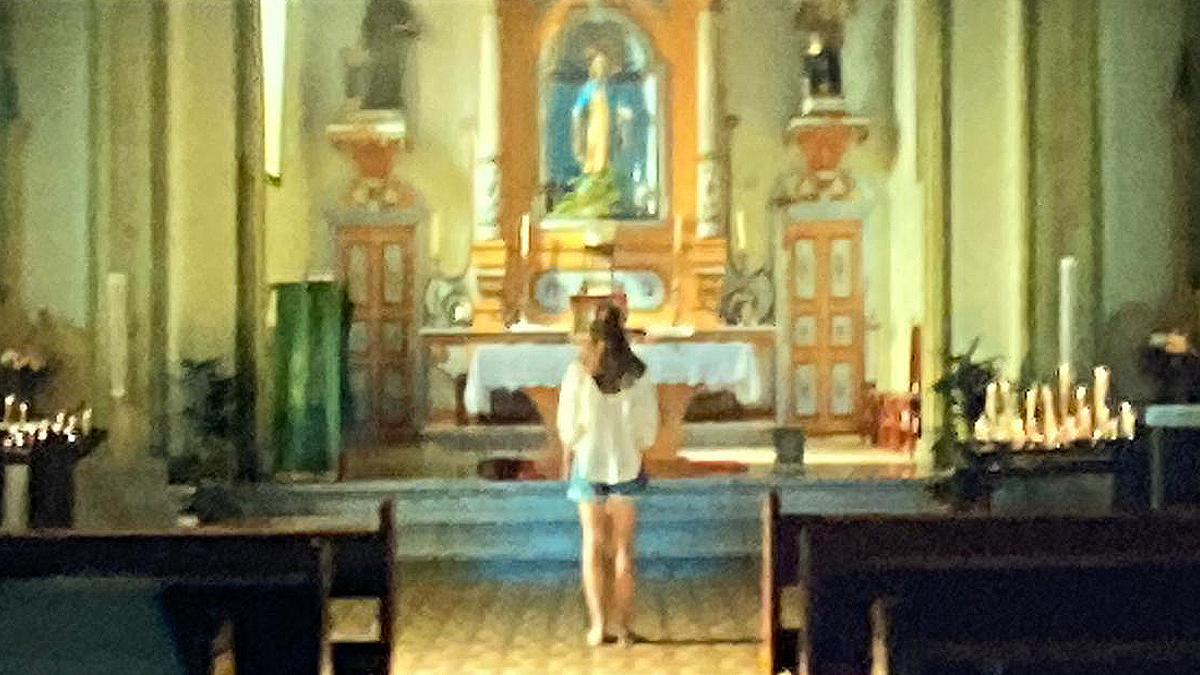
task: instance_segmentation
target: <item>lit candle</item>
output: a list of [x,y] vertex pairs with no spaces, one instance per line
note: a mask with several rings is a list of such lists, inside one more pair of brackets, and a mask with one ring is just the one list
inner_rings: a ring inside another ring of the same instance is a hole
[[744,251],[748,240],[747,234],[745,213],[743,210],[739,210],[736,215],[735,222],[735,246],[737,251]]
[[531,230],[531,226],[530,215],[527,213],[522,216],[522,218],[519,236],[520,255],[524,258],[528,258],[530,254],[531,240],[530,242]]
[[430,218],[430,226],[429,230],[430,244],[430,255],[433,260],[438,260],[440,256],[441,222],[441,216],[440,212],[434,212]]
[[986,417],[981,417],[974,423],[974,436],[977,441],[983,443],[990,441],[991,429],[990,425]]
[[1064,419],[1070,414],[1070,400],[1072,384],[1071,367],[1068,363],[1063,363],[1059,366],[1058,373],[1058,408],[1057,410],[1059,418]]
[[28,403],[22,402],[19,406],[19,422],[24,425],[28,420]]
[[1122,438],[1133,440],[1135,435],[1136,427],[1136,416],[1130,403],[1126,402],[1121,402],[1119,409],[1120,419],[1120,427],[1119,432]]
[[683,235],[684,219],[682,214],[677,214],[674,221],[673,237],[672,241],[673,253],[677,255],[682,251],[683,243]]
[[86,435],[91,433],[92,427],[92,423],[93,413],[91,409],[87,409],[83,411],[81,421],[81,427],[82,433]]
[[1091,406],[1085,403],[1078,409],[1076,426],[1080,439],[1088,440],[1092,438],[1093,434],[1093,428],[1092,411]]
[[13,410],[15,402],[15,395],[7,395],[4,400],[4,415],[3,422],[7,424],[13,422]]
[[1053,393],[1049,385],[1042,385],[1041,389],[1041,393],[1043,416],[1043,430],[1044,442],[1047,447],[1054,447],[1057,443],[1059,431],[1056,419],[1055,403]]
[[1015,449],[1021,449],[1025,447],[1027,438],[1026,430],[1022,420],[1018,417],[1014,416],[1011,421],[1011,443]]
[[990,425],[994,426],[997,418],[998,410],[998,402],[997,398],[998,392],[998,386],[996,382],[991,382],[986,386],[985,407],[985,416]]
[[77,417],[73,415],[68,417],[66,429],[67,433],[69,434],[75,429],[78,422]]
[[1110,413],[1107,402],[1111,378],[1110,370],[1104,366],[1096,366],[1094,370],[1093,393],[1093,407],[1095,415],[1097,431],[1106,428]]
[[1076,387],[1075,392],[1075,400],[1074,411],[1078,414],[1087,404],[1088,397],[1086,387],[1082,385]]
[[1036,414],[1037,394],[1036,387],[1028,389],[1025,393],[1024,410],[1024,424],[1027,435],[1032,436],[1036,427]]

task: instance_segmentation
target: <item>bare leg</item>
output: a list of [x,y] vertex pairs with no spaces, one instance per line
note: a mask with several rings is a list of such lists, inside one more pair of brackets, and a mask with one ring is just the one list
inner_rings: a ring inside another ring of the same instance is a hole
[[581,567],[584,593],[589,614],[590,624],[586,639],[589,645],[596,646],[602,643],[604,623],[604,558],[606,521],[604,504],[600,502],[583,502],[578,505],[582,532]]
[[626,642],[631,639],[631,627],[633,618],[635,587],[636,506],[634,501],[629,499],[614,497],[607,502],[607,510],[612,525],[611,538],[613,542],[614,557],[614,603],[612,617],[615,621],[615,632],[619,640]]

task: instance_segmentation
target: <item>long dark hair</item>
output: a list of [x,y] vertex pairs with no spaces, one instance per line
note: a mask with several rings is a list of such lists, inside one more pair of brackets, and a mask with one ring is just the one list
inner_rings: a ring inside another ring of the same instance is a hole
[[646,373],[646,365],[632,352],[625,329],[623,311],[616,306],[608,305],[600,309],[590,327],[590,337],[593,342],[602,346],[598,367],[593,377],[599,389],[606,394],[614,394],[630,387]]

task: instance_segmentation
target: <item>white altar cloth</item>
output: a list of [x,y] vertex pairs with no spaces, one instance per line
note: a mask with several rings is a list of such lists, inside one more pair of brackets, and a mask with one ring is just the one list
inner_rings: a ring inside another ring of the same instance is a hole
[[[667,344],[634,345],[633,349],[646,364],[649,376],[657,384],[673,384],[732,391],[743,404],[757,404],[762,397],[762,385],[753,347],[746,343],[679,343]],[[578,346],[557,344],[482,345],[475,350],[468,369],[463,403],[471,415],[491,413],[491,391],[513,391],[533,387],[556,388],[560,386],[569,365],[578,356]]]

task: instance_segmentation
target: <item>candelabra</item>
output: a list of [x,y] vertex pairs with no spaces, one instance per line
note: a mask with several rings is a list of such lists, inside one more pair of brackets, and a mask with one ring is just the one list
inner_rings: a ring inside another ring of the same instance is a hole
[[4,412],[3,421],[0,425],[0,442],[5,452],[29,452],[41,444],[55,442],[73,443],[92,434],[93,428],[93,412],[87,408],[77,415],[60,412],[52,419],[30,419],[28,404],[24,402],[17,403],[15,395],[9,395],[4,400]]
[[1046,384],[1035,385],[1024,392],[1023,405],[1018,405],[1018,393],[1009,381],[1002,379],[987,384],[984,413],[974,423],[974,437],[977,442],[1007,445],[1017,449],[1054,449],[1084,443],[1092,444],[1121,439],[1133,440],[1136,430],[1136,414],[1128,402],[1121,401],[1115,415],[1108,405],[1111,374],[1107,366],[1094,367],[1092,388],[1073,383],[1070,367],[1064,364],[1058,371],[1057,394]]

